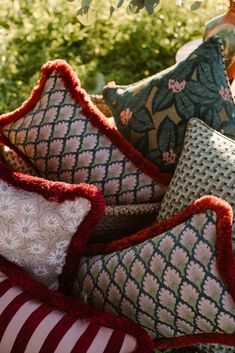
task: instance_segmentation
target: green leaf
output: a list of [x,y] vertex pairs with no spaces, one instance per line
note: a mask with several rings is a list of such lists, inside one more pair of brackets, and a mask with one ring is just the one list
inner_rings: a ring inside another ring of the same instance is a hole
[[170,118],[166,117],[161,123],[157,132],[157,137],[159,148],[162,153],[170,150],[171,148],[174,149],[177,143],[176,126]]
[[154,129],[154,124],[153,126],[152,118],[150,114],[145,107],[141,109],[133,112],[133,116],[129,123],[130,126],[137,132],[143,133],[151,130]]
[[195,11],[199,9],[201,6],[202,1],[195,1],[191,6],[191,11]]
[[195,108],[193,103],[191,99],[192,98],[188,96],[186,90],[185,90],[181,92],[183,93],[179,93],[175,95],[175,106],[178,113],[182,119],[188,119],[194,116],[195,114]]
[[173,92],[166,87],[159,87],[159,89],[155,95],[153,99],[153,104],[152,109],[154,114],[155,113],[161,111],[168,108],[172,105],[173,105],[173,100],[174,96]]

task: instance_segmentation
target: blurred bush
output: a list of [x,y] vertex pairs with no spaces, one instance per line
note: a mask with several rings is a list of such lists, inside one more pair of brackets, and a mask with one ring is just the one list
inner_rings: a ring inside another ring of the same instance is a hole
[[76,14],[76,2],[69,2],[65,0],[1,0],[0,5],[0,114],[16,108],[29,96],[32,88],[37,82],[42,64],[49,60],[60,58],[67,60],[77,72],[83,87],[91,93],[99,92],[104,83],[113,80],[120,84],[128,84],[155,73],[173,64],[177,49],[190,39],[202,36],[205,22],[220,13],[224,12],[227,1],[223,0],[217,0],[216,7],[214,0],[205,0],[199,11],[190,12],[190,0],[187,7],[179,8],[172,1],[164,1],[160,11],[150,16],[143,12],[133,15],[128,15],[124,9],[117,10],[110,19],[109,12],[105,6],[106,0],[102,0],[104,5],[97,21],[92,26],[84,26],[79,23]]

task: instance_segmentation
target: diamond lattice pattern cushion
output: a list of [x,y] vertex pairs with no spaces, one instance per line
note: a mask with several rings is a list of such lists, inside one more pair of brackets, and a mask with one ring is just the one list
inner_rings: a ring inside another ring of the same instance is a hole
[[[229,202],[235,212],[235,142],[212,129],[199,119],[192,119],[188,124],[184,142],[184,146],[175,173],[168,190],[161,204],[157,219],[158,221],[166,218],[184,209],[187,205],[203,195],[210,194],[217,196],[224,199]],[[233,246],[235,250],[235,223],[233,223]]]
[[105,87],[103,95],[112,112],[118,129],[135,148],[159,167],[161,171],[173,171],[175,167],[182,148],[183,140],[187,123],[191,118],[196,117],[204,121],[210,126],[219,131],[223,130],[225,134],[235,137],[235,108],[224,65],[223,52],[220,39],[216,37],[212,37],[198,48],[185,60],[162,72],[130,86]]
[[71,183],[77,183],[84,182],[93,184],[100,188],[104,194],[107,204],[127,204],[147,202],[153,202],[164,194],[166,187],[162,186],[170,181],[169,176],[163,176],[156,167],[142,157],[107,121],[100,111],[96,109],[85,91],[81,89],[77,75],[67,63],[61,60],[46,63],[42,69],[42,75],[38,86],[33,92],[29,100],[14,112],[1,116],[0,121],[3,142],[8,145],[31,162],[41,175],[47,179],[65,181]]
[[235,267],[235,259],[232,252],[231,237],[232,212],[230,206],[222,201],[213,197],[207,196],[197,201],[173,218],[146,229],[132,236],[110,244],[90,247],[89,251],[95,253],[106,253],[108,254],[83,257],[80,264],[77,277],[75,291],[85,296],[89,302],[110,312],[118,313],[140,324],[156,341],[157,348],[171,348],[198,343],[203,343],[217,342],[235,346],[235,287],[234,283]]
[[146,332],[132,323],[124,319],[103,312],[78,301],[76,301],[57,292],[51,291],[37,281],[31,279],[28,274],[19,267],[10,263],[0,255],[0,353],[98,353],[151,353],[152,343]]
[[87,237],[102,215],[104,208],[104,200],[99,190],[93,186],[84,184],[76,185],[50,181],[16,172],[8,168],[1,162],[0,167],[0,254],[13,262],[18,264],[27,270],[32,276],[51,288],[57,288],[59,283],[58,279],[60,275],[60,284],[65,283],[69,284],[73,276],[72,271],[76,266],[83,251]]

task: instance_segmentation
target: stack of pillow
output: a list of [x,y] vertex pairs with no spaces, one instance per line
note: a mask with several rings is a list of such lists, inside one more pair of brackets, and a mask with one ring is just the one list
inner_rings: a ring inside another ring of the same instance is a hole
[[[233,352],[235,344],[235,237],[232,210],[235,206],[235,107],[225,69],[221,41],[216,37],[211,37],[182,62],[158,74],[129,86],[106,86],[103,95],[114,117],[117,129],[113,127],[103,115],[92,103],[87,93],[83,90],[75,73],[67,63],[61,60],[50,62],[43,66],[41,78],[28,100],[18,109],[0,117],[0,142],[10,148],[13,157],[4,160],[14,168],[16,160],[20,160],[20,169],[25,172],[30,165],[33,177],[0,164],[0,350],[5,352],[108,353],[128,352],[151,353],[154,348],[162,350],[193,346],[195,352]],[[87,243],[89,236],[101,219],[105,206],[124,206],[157,202],[163,198],[155,223],[135,233],[116,240],[114,228],[112,239],[104,244],[98,236],[94,243]],[[78,299],[71,299],[72,292]]]

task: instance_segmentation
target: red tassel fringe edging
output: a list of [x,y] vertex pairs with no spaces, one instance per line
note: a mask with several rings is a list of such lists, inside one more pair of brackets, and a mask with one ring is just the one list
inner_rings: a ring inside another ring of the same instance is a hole
[[[106,244],[88,244],[86,251],[86,255],[94,255],[111,253],[140,243],[154,236],[159,235],[183,222],[193,215],[201,213],[208,209],[211,209],[216,212],[217,219],[216,259],[219,272],[230,292],[234,301],[235,301],[235,259],[232,248],[232,231],[233,215],[231,206],[225,201],[213,196],[204,196],[187,207],[181,212],[169,218],[142,230],[137,233],[119,240]],[[156,348],[161,349],[178,348],[194,344],[207,343],[218,343],[233,346],[235,346],[235,335],[221,334],[217,333],[205,334],[198,334],[173,338],[156,340]]]
[[[65,86],[70,92],[71,96],[82,108],[81,113],[90,120],[92,124],[98,128],[101,132],[108,136],[112,143],[118,147],[122,152],[125,155],[132,161],[134,165],[155,180],[164,185],[168,185],[173,174],[167,173],[161,173],[158,167],[145,158],[136,150],[133,147],[117,130],[108,124],[105,117],[96,106],[95,107],[86,91],[81,88],[80,82],[75,71],[70,66],[66,61],[58,59],[60,60],[50,61],[44,65],[41,70],[41,77],[37,86],[32,91],[30,98],[23,103],[19,108],[12,112],[0,116],[0,129],[9,124],[16,121],[32,110],[40,99],[42,93],[46,82],[49,77],[54,70],[58,72]],[[19,153],[17,149],[13,147],[3,134],[1,134],[0,141],[12,148],[15,152]],[[24,157],[20,154],[21,157],[28,158],[24,156]]]

